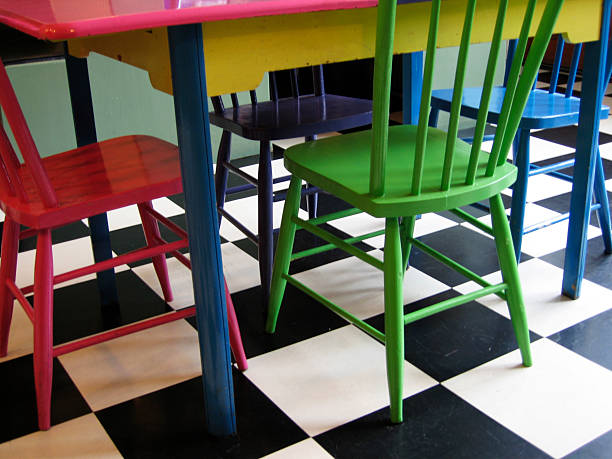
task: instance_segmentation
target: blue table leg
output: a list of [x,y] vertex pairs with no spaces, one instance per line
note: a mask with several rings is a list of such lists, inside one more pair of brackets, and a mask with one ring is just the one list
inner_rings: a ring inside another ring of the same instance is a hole
[[203,48],[202,26],[198,24],[168,27],[168,33],[177,129],[186,206],[186,214],[189,237],[193,281],[203,374],[203,380],[207,426],[209,433],[220,436],[236,434],[236,428],[233,389],[221,254],[213,175]]
[[[87,63],[86,59],[76,58],[65,52],[65,59],[77,146],[87,145],[97,141],[93,108]],[[89,222],[94,260],[97,262],[106,260],[112,257],[108,223],[106,214],[101,214],[89,218]],[[103,306],[118,305],[118,294],[114,269],[96,273],[102,307]]]
[[420,98],[422,90],[423,66],[423,51],[402,55],[403,79],[402,84],[403,98],[403,124],[407,124],[414,125],[418,124],[420,105]]
[[604,90],[602,86],[608,84],[605,80],[605,64],[607,55],[611,0],[605,0],[602,13],[601,41],[588,43],[584,46],[583,77],[576,150],[576,155],[573,184],[570,205],[570,216],[566,250],[565,254],[562,293],[573,299],[580,297],[581,283],[584,273],[586,259],[587,239],[587,232],[590,216],[590,210],[599,139],[599,114]]

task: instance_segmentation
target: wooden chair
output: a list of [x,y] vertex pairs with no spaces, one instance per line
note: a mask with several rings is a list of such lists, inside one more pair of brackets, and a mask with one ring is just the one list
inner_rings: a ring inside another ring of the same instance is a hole
[[[513,187],[510,220],[510,225],[517,261],[520,260],[522,236],[534,231],[569,218],[569,212],[544,221],[525,226],[524,219],[527,194],[528,178],[540,174],[547,174],[566,181],[572,181],[573,177],[558,171],[573,166],[574,159],[561,161],[543,167],[530,163],[530,135],[532,130],[569,126],[578,123],[580,98],[573,95],[581,48],[581,43],[575,46],[572,53],[565,92],[561,93],[558,83],[564,54],[564,39],[558,36],[548,89],[533,89],[529,96],[527,105],[514,140],[514,163],[518,169],[518,178]],[[601,157],[597,151],[597,168],[593,188],[595,201],[590,210],[597,210],[606,253],[612,253],[612,239],[609,206]],[[431,104],[430,125],[436,127],[439,111],[450,111],[454,89],[433,90]],[[460,115],[473,119],[477,119],[482,87],[464,89]],[[489,105],[488,123],[498,124],[506,88],[502,85],[493,89]],[[516,40],[510,40],[508,52],[508,62],[512,60],[516,47]],[[603,119],[608,117],[609,107],[602,105],[599,116]],[[612,62],[608,57],[606,82],[610,80],[612,68]]]
[[[385,344],[392,422],[402,422],[402,389],[404,350],[404,325],[490,294],[495,294],[507,301],[524,366],[532,365],[528,330],[516,261],[513,252],[508,222],[504,210],[500,192],[515,181],[517,170],[505,160],[563,1],[548,0],[522,71],[520,67],[533,17],[536,0],[530,0],[527,4],[517,52],[511,70],[502,113],[491,154],[480,150],[501,40],[508,0],[499,1],[497,20],[493,29],[491,50],[484,79],[483,101],[479,113],[475,139],[471,146],[457,137],[459,111],[476,0],[468,0],[456,73],[454,101],[448,133],[427,125],[440,13],[444,14],[446,2],[435,0],[431,1],[431,15],[418,126],[404,125],[389,127],[389,100],[396,0],[380,0],[378,6],[374,79],[374,106],[372,130],[319,140],[290,148],[285,152],[285,166],[293,174],[283,213],[273,273],[272,285],[266,330],[273,333],[287,282],[308,294],[364,331]],[[384,272],[384,334],[288,274],[290,260],[299,258],[307,252],[291,253],[296,227],[305,229],[328,242],[330,247],[340,248]],[[501,283],[493,285],[412,236],[417,214],[450,210],[494,237],[503,279]],[[404,315],[402,285],[410,252],[413,245],[480,285],[480,289]],[[368,234],[345,241],[331,234],[317,225],[362,211],[385,220],[384,260],[380,260],[358,249],[348,242],[367,239]],[[297,216],[302,179],[352,204],[354,208],[306,221]],[[492,227],[488,227],[458,208],[488,198],[492,214]]]
[[[280,72],[270,72],[271,101],[258,102],[255,91],[250,91],[251,104],[239,105],[237,94],[231,94],[232,108],[225,108],[221,97],[212,97],[214,112],[210,112],[210,123],[223,129],[216,166],[216,195],[219,214],[228,220],[257,245],[263,303],[267,304],[272,269],[273,249],[273,202],[284,199],[286,193],[273,193],[273,183],[285,181],[290,177],[272,178],[271,163],[271,141],[304,136],[308,142],[320,134],[363,126],[371,123],[372,109],[371,101],[326,93],[322,65],[309,69],[301,69],[303,77],[305,72],[312,72],[312,93],[307,92],[296,68],[288,72],[292,96],[286,97],[279,93]],[[228,195],[254,188],[258,191],[258,231],[255,235],[238,220],[224,209],[225,200]],[[258,177],[251,176],[231,163],[231,134],[259,142],[259,161]],[[316,188],[305,189],[310,217],[315,217],[317,199]],[[246,181],[244,185],[228,188],[227,183],[229,171]]]
[[[53,357],[131,333],[194,315],[194,307],[186,308],[59,345],[53,346],[53,285],[145,258],[151,257],[167,303],[172,300],[165,255],[169,252],[190,269],[190,261],[178,250],[188,246],[187,234],[178,226],[154,210],[151,203],[153,199],[182,192],[182,185],[177,147],[159,139],[147,136],[128,136],[107,140],[44,158],[40,157],[2,62],[0,60],[0,103],[24,161],[20,163],[4,128],[0,125],[0,207],[5,214],[2,238],[0,270],[0,356],[7,356],[10,323],[15,299],[21,304],[34,326],[34,367],[39,426],[41,430],[49,429]],[[96,214],[137,203],[147,243],[146,247],[92,265],[54,276],[51,230]],[[37,236],[34,284],[21,288],[15,284],[19,239]],[[247,366],[232,302],[226,287],[226,295],[231,347],[241,370]],[[180,240],[169,243],[161,238],[158,221],[180,236]],[[34,292],[33,307],[25,296]]]

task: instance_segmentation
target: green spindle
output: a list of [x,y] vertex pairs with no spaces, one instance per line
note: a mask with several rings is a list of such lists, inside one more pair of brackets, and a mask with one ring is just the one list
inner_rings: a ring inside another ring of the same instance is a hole
[[396,8],[397,0],[380,0],[377,11],[377,22],[374,76],[373,105],[372,138],[370,165],[370,194],[375,197],[382,196],[385,190],[385,167],[388,144],[388,130],[392,61]]
[[427,137],[429,107],[431,103],[431,98],[435,58],[437,42],[441,0],[433,0],[431,8],[430,26],[429,30],[425,64],[419,116],[419,121],[415,145],[415,154],[413,175],[411,193],[414,195],[419,195],[421,191],[422,180],[424,164],[424,156]]
[[449,127],[447,133],[447,137],[444,162],[441,185],[441,191],[448,191],[451,185],[454,153],[457,136],[465,78],[470,42],[472,27],[476,5],[476,0],[469,0],[467,6],[459,52],[458,56],[450,115]]
[[495,137],[492,151],[487,165],[486,176],[492,176],[497,166],[502,164],[505,159],[501,157],[500,153],[503,140],[507,131],[506,126],[512,106],[513,98],[525,53],[527,42],[537,0],[530,0],[528,4],[519,37],[517,46],[509,73],[504,100],[498,123],[496,136]]
[[[509,114],[506,128],[507,132],[514,133],[518,128],[529,96],[550,40],[552,35],[552,30],[559,14],[563,0],[548,0],[543,14],[543,18],[540,23],[534,39],[531,44],[529,53],[523,67],[523,71],[517,84],[513,100],[512,108]],[[512,145],[513,140],[513,136],[505,135],[501,144],[500,151],[500,158],[499,163],[503,163],[506,159]]]
[[481,101],[479,109],[466,177],[466,184],[470,185],[474,184],[480,152],[485,131],[489,105],[493,87],[496,68],[502,41],[502,36],[507,10],[508,0],[501,0],[499,7],[493,36],[487,64],[481,97]]

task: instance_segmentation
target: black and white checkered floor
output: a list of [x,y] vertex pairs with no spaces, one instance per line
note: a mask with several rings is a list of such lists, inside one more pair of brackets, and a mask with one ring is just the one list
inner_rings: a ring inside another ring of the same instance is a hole
[[[404,424],[389,425],[383,346],[293,288],[288,287],[276,335],[264,334],[255,248],[225,221],[221,227],[223,261],[250,364],[245,374],[234,369],[238,438],[218,441],[206,435],[197,333],[191,321],[179,321],[55,358],[51,431],[37,432],[32,363],[32,328],[25,314],[16,306],[7,358],[0,362],[2,420],[0,431],[0,457],[275,457],[280,458],[349,457],[486,458],[549,457],[612,458],[612,257],[604,256],[598,226],[591,226],[587,269],[580,299],[572,301],[560,296],[566,222],[525,236],[521,266],[535,366],[523,369],[506,309],[496,298],[485,298],[406,327]],[[151,263],[144,262],[119,269],[120,309],[101,310],[94,279],[57,287],[55,299],[55,343],[59,343],[193,303],[190,275],[179,263],[168,262],[176,299],[169,306],[163,302]],[[358,261],[333,252],[295,263],[292,269],[301,279],[378,328],[382,325],[383,294],[381,273]],[[457,258],[478,274],[492,278],[499,277],[492,238],[456,222],[449,213],[423,217],[416,226],[417,236]],[[471,285],[415,249],[405,281],[405,303],[408,309],[469,290]],[[570,184],[539,175],[530,181],[528,219],[534,221],[568,209]],[[82,265],[91,259],[87,224],[80,223],[54,234],[56,272]],[[572,153],[576,128],[538,132],[532,141],[532,156],[537,163]],[[113,249],[120,254],[143,242],[137,212],[130,208],[110,213]],[[381,227],[381,221],[354,215],[328,225],[339,234],[353,235]],[[33,241],[22,241],[17,283],[24,285],[33,281]],[[255,197],[245,197],[227,203],[234,213],[244,215],[254,231],[256,226]],[[183,197],[157,200],[156,208],[184,226]],[[602,132],[600,143],[610,192],[612,188],[612,135]],[[324,213],[343,204],[323,195],[320,205]],[[381,255],[382,237],[367,241],[370,251]],[[298,247],[319,243],[298,231]],[[275,217],[279,217],[283,202],[274,204]]]

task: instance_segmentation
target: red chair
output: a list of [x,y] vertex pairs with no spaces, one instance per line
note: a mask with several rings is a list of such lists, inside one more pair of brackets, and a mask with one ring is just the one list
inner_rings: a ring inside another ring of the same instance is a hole
[[[53,285],[145,258],[152,258],[166,301],[172,301],[165,256],[168,252],[190,269],[190,261],[178,250],[189,246],[185,231],[155,211],[150,203],[153,199],[182,192],[178,150],[174,145],[150,136],[127,136],[96,143],[45,158],[40,157],[3,65],[0,60],[0,102],[24,160],[21,164],[1,123],[0,125],[0,207],[6,214],[2,238],[0,272],[0,356],[6,356],[14,299],[18,300],[34,324],[34,368],[39,426],[41,430],[49,430],[53,357],[131,333],[194,315],[195,307],[185,308],[60,345],[53,346]],[[87,217],[137,203],[147,243],[146,247],[96,264],[57,275],[53,271],[51,230]],[[19,238],[37,236],[34,285],[19,289],[15,283]],[[247,364],[233,306],[226,285],[226,295],[231,347],[240,369],[247,369]],[[160,237],[159,221],[182,238],[170,244]],[[25,295],[34,292],[34,308],[28,301]],[[20,224],[28,228],[22,231]]]

